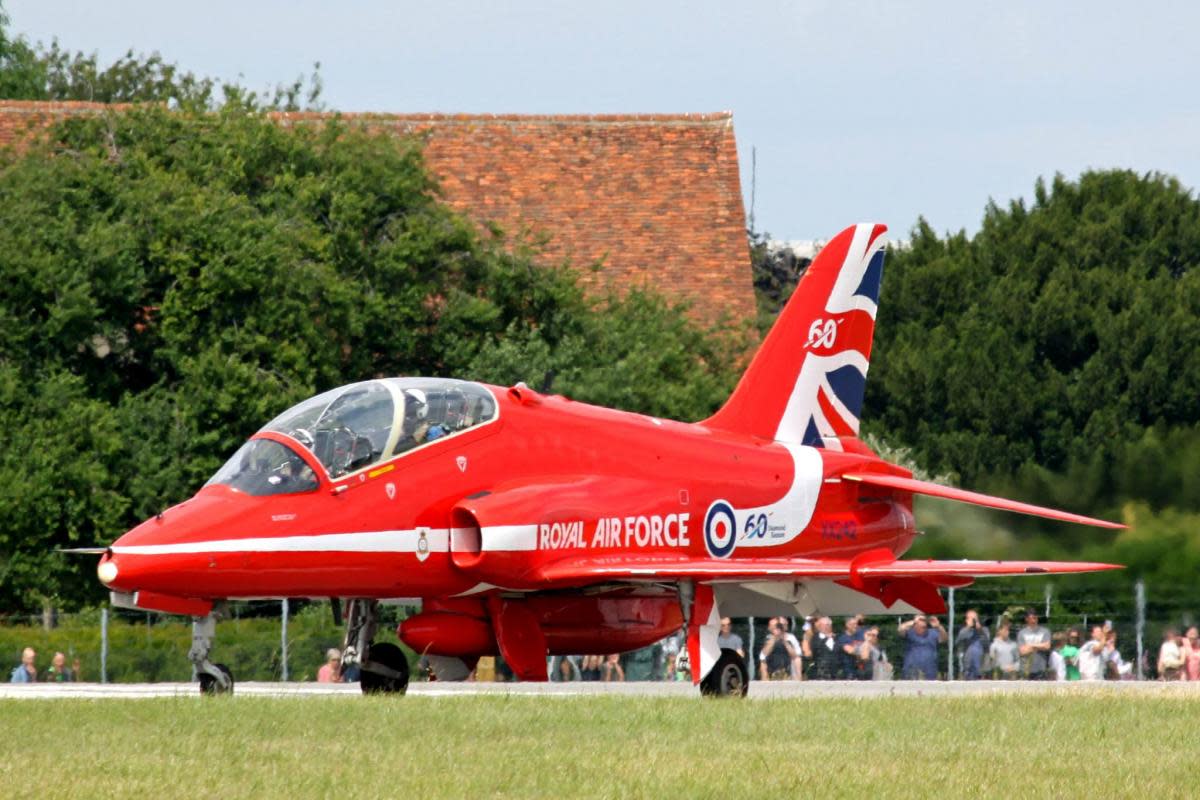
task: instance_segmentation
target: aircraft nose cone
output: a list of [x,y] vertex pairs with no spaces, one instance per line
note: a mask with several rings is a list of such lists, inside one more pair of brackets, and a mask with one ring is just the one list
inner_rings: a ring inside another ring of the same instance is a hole
[[97,575],[102,585],[109,586],[117,579],[119,572],[116,562],[111,555],[106,555],[99,563],[97,567]]

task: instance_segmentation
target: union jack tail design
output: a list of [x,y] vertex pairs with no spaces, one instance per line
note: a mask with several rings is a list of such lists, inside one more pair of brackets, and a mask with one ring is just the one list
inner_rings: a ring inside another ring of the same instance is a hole
[[765,439],[842,450],[841,437],[857,437],[882,275],[886,226],[860,223],[841,232],[823,248],[801,279],[793,295],[768,334],[726,405],[705,423],[712,427],[755,435]]

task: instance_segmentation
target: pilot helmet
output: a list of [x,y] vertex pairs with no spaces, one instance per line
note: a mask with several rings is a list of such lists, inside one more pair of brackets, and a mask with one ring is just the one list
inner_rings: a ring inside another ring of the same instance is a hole
[[408,401],[405,405],[405,415],[406,419],[424,420],[428,415],[428,407],[425,392],[418,389],[410,389],[405,392]]

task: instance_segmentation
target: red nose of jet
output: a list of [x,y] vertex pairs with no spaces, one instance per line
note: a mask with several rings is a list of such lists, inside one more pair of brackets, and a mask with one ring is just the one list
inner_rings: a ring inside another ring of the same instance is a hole
[[204,489],[190,500],[169,509],[131,529],[116,541],[98,563],[97,574],[101,583],[111,590],[127,593],[143,591],[180,595],[199,596],[204,589],[205,577],[215,566],[209,543],[226,535],[235,521],[244,516],[255,499],[221,486],[212,486]]

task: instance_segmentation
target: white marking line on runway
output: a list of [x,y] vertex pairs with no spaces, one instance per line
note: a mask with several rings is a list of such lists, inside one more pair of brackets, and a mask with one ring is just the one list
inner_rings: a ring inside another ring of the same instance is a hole
[[[1071,683],[1039,682],[763,682],[755,681],[750,686],[750,699],[865,699],[877,697],[957,697],[1026,694],[1076,695],[1135,694],[1143,696],[1175,696],[1200,693],[1200,683],[1125,682]],[[498,696],[567,697],[600,696],[645,697],[699,697],[699,691],[687,682],[565,683],[422,683],[411,684],[409,696],[435,698],[491,695]],[[137,699],[199,696],[198,685],[190,683],[131,684],[82,684],[0,684],[0,699]],[[362,694],[356,684],[244,682],[235,685],[235,696],[287,698],[310,697],[358,697]]]

